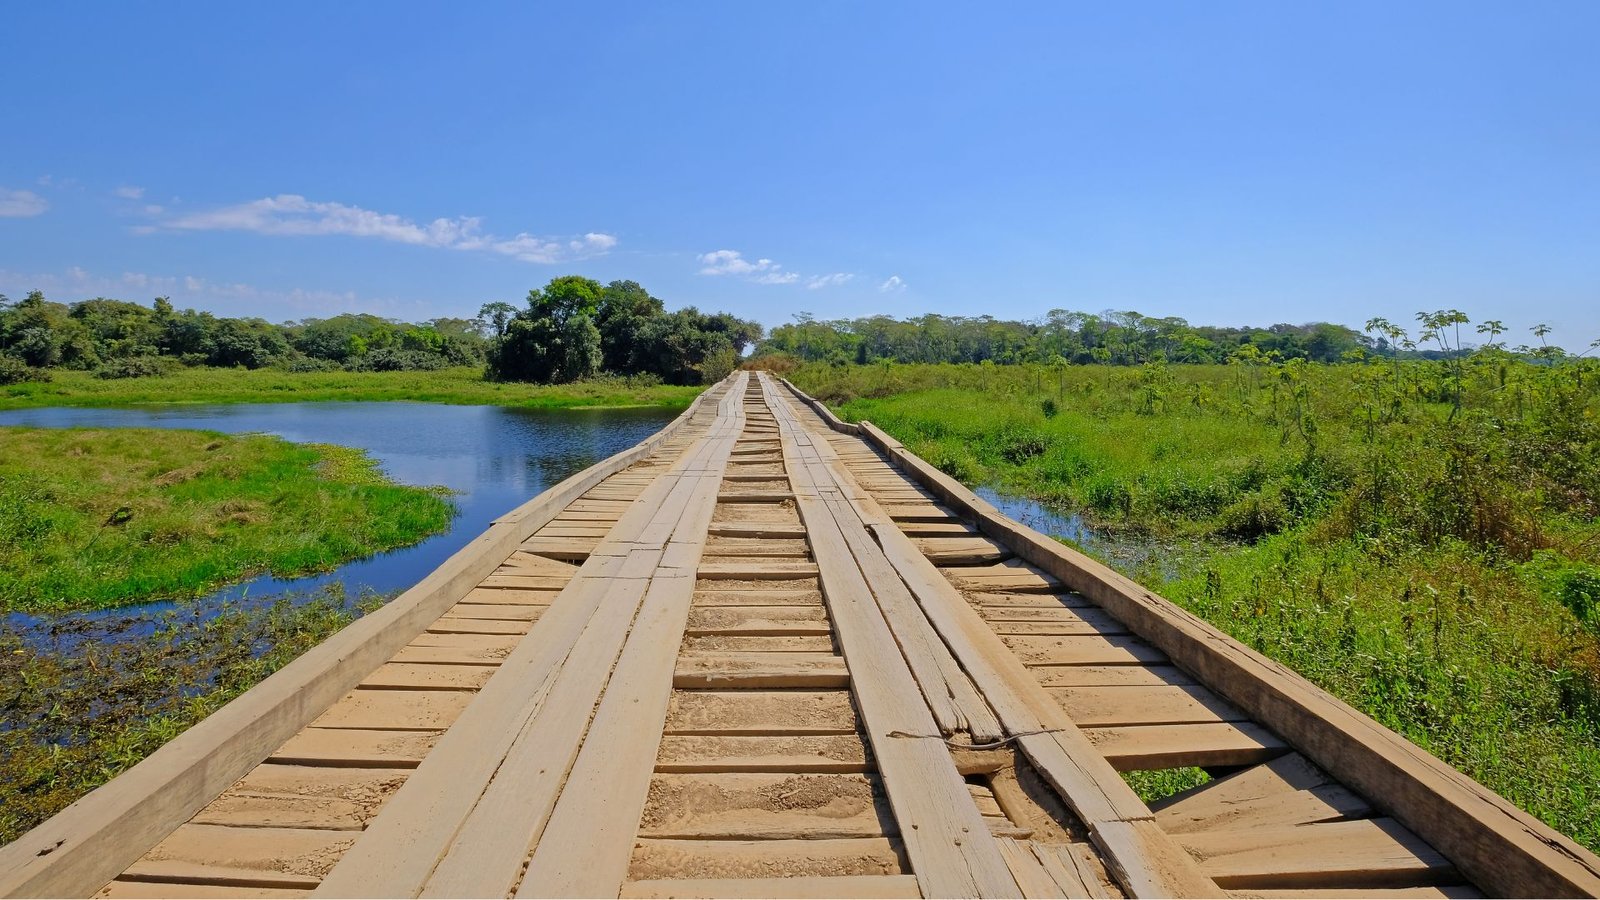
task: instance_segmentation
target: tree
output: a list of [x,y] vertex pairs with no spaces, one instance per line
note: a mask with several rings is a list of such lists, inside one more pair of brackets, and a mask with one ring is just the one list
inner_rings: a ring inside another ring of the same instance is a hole
[[602,292],[595,319],[600,335],[603,367],[608,371],[627,373],[641,371],[646,353],[641,344],[645,329],[651,321],[665,314],[662,301],[652,296],[638,282],[619,280],[606,285]]
[[512,304],[501,301],[494,301],[483,305],[478,312],[478,317],[492,325],[494,337],[504,337],[509,321],[518,312]]
[[505,332],[492,344],[487,357],[489,377],[499,380],[531,381],[541,383],[564,383],[591,376],[599,370],[602,360],[600,334],[594,320],[603,290],[597,282],[580,276],[562,276],[554,279],[543,289],[529,291],[527,309],[519,311],[508,320]]

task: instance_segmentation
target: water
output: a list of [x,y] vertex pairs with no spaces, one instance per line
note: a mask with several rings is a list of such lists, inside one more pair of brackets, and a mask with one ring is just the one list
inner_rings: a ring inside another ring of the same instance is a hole
[[990,486],[979,486],[973,491],[1005,515],[1041,533],[1071,542],[1076,548],[1110,566],[1122,574],[1155,587],[1159,581],[1171,580],[1187,574],[1223,545],[1219,542],[1188,540],[1162,540],[1134,530],[1099,527],[1090,523],[1079,513],[1024,497],[1003,493]]
[[[412,586],[504,513],[585,467],[631,446],[663,427],[676,414],[656,409],[529,410],[488,406],[462,406],[396,402],[326,402],[113,409],[52,408],[0,411],[0,424],[51,427],[145,427],[212,430],[231,433],[264,432],[297,442],[328,443],[360,448],[377,460],[388,477],[408,485],[449,487],[459,510],[448,531],[411,546],[346,564],[333,571],[301,578],[260,577],[224,588],[200,602],[201,608],[288,593],[307,595],[337,584],[352,599],[364,591],[388,593]],[[43,615],[11,613],[4,623],[33,644],[49,634],[57,651],[81,640],[112,641],[148,636],[160,615],[172,609],[171,602],[154,602],[110,609]]]

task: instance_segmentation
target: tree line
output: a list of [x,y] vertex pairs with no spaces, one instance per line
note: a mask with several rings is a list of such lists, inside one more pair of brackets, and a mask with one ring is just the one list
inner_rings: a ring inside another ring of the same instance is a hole
[[634,281],[614,281],[607,285],[577,276],[564,276],[530,292],[522,308],[503,302],[485,304],[476,318],[441,317],[415,324],[356,312],[275,324],[258,317],[229,318],[202,311],[175,308],[168,298],[158,296],[150,306],[102,297],[70,303],[54,302],[35,290],[17,302],[0,295],[0,384],[47,379],[51,369],[88,370],[107,378],[155,376],[186,366],[278,368],[290,371],[405,371],[481,365],[490,380],[565,382],[607,373],[653,377],[672,384],[708,383],[724,377],[762,334],[760,325],[722,313],[705,314],[690,306],[673,312]]
[[[1150,362],[1213,363],[1302,359],[1329,363],[1395,355],[1442,359],[1465,351],[1449,330],[1466,323],[1465,315],[1453,310],[1418,314],[1419,333],[1415,339],[1383,318],[1370,320],[1363,331],[1327,322],[1249,327],[1196,326],[1179,317],[1148,317],[1132,311],[1108,311],[1098,314],[1058,309],[1035,321],[1000,320],[989,316],[967,317],[931,314],[903,319],[881,316],[823,321],[801,312],[794,322],[773,328],[756,353],[788,355],[809,362],[869,364],[886,360],[901,363],[1036,363],[1138,365]],[[1534,328],[1539,346],[1516,348],[1533,356],[1545,356],[1556,350],[1543,343],[1548,327]],[[1502,324],[1490,321],[1476,328],[1493,345],[1506,331]]]

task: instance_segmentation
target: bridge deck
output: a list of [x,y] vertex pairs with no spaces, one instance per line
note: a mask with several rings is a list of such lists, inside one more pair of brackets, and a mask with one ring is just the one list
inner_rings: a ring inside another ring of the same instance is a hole
[[[1583,894],[1600,887],[1595,858],[1363,717],[1126,581],[1005,519],[873,429],[845,426],[768,376],[740,372],[712,390],[657,442],[510,515],[418,597],[326,653],[239,700],[234,722],[205,723],[108,787],[0,853],[0,892],[153,896],[1029,896],[1475,896],[1488,893]],[[1215,780],[1149,808],[1132,793],[1120,771],[1203,766]]]

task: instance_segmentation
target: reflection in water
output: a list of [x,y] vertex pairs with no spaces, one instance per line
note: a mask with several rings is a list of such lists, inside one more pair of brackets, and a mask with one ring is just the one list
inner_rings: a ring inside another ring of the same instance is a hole
[[[416,583],[502,514],[577,471],[631,446],[663,426],[675,414],[653,409],[536,410],[394,402],[329,402],[296,404],[255,404],[126,409],[56,408],[0,411],[0,424],[57,427],[143,427],[205,429],[234,433],[265,432],[293,441],[341,444],[366,450],[393,480],[412,485],[441,485],[452,490],[459,512],[449,531],[415,545],[345,565],[329,573],[285,580],[265,576],[225,588],[202,602],[203,608],[231,600],[251,600],[289,592],[309,594],[324,586],[340,585],[351,599],[363,591],[394,592]],[[47,631],[72,643],[148,636],[154,617],[173,607],[169,602],[155,602],[111,609],[41,616],[13,613],[4,625],[38,639]]]

